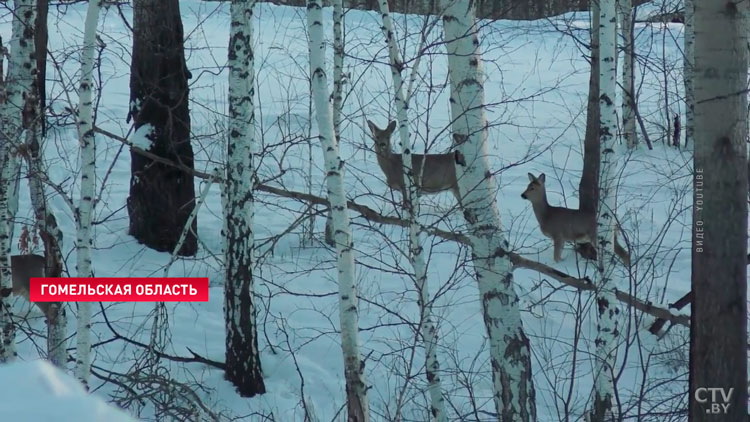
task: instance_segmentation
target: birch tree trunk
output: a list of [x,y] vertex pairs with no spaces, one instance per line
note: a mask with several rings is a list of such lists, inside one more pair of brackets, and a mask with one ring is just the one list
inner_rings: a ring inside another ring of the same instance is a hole
[[[26,145],[26,156],[29,173],[29,193],[36,220],[36,224],[45,249],[45,277],[61,277],[63,269],[63,262],[62,249],[63,235],[47,202],[44,187],[44,181],[48,178],[44,168],[43,149],[39,144],[43,137],[41,124],[44,118],[39,109],[40,102],[35,93],[37,87],[33,87],[31,95],[27,97],[25,110],[28,111],[29,126],[26,132],[27,136]],[[47,315],[47,357],[52,364],[63,369],[67,369],[67,318],[64,302],[51,303]]]
[[254,214],[255,137],[253,19],[254,1],[232,0],[231,5],[231,30],[229,42],[229,130],[225,184],[226,203],[225,250],[226,279],[225,284],[226,361],[225,378],[232,383],[243,398],[265,393],[258,343],[254,290],[253,286],[254,246],[253,220]]
[[[15,160],[15,148],[12,148],[7,137],[3,135],[4,139],[0,148],[0,269],[0,289],[7,291],[12,288],[12,281],[10,255],[12,218],[9,212],[8,199],[10,193],[13,168],[10,161]],[[18,356],[15,346],[15,327],[9,298],[0,294],[0,363],[12,361]]]
[[437,330],[432,320],[432,308],[427,281],[426,266],[421,229],[418,220],[420,209],[420,200],[416,181],[421,179],[421,175],[415,175],[412,166],[412,148],[409,130],[408,111],[409,106],[404,93],[404,83],[401,71],[404,66],[396,40],[387,0],[380,0],[380,10],[383,23],[382,27],[388,47],[394,94],[402,153],[404,185],[404,205],[409,216],[409,254],[414,272],[415,283],[418,293],[418,304],[420,312],[420,324],[419,329],[424,343],[425,353],[425,370],[428,391],[431,403],[430,412],[435,421],[444,422],[447,418],[441,384],[439,363],[436,352],[438,340]]
[[532,377],[529,340],[524,332],[513,279],[513,267],[507,253],[509,246],[501,230],[500,216],[496,199],[496,186],[490,170],[486,144],[487,132],[484,97],[484,76],[479,48],[478,31],[475,20],[475,2],[443,0],[445,7],[443,22],[449,69],[451,114],[455,145],[464,158],[463,165],[456,164],[464,216],[469,226],[469,236],[472,247],[472,258],[476,271],[482,311],[489,341],[495,407],[501,421],[536,421],[535,392]]
[[[10,260],[10,252],[13,236],[13,221],[18,208],[18,193],[21,162],[18,155],[18,148],[23,136],[24,124],[22,113],[24,106],[24,98],[28,96],[35,81],[34,33],[36,12],[34,0],[18,0],[14,2],[8,73],[3,84],[5,100],[0,106],[0,131],[3,137],[0,141],[0,160],[2,164],[0,175],[0,287],[11,287]],[[0,298],[0,327],[2,327],[2,344],[0,348],[0,360],[11,360],[15,358],[15,328],[12,321],[12,314],[6,300]]]
[[[0,288],[8,292],[12,287],[10,256],[10,227],[12,223],[8,210],[8,199],[11,175],[9,162],[14,153],[5,139],[0,158],[0,194]],[[15,347],[15,328],[12,318],[12,313],[9,298],[0,294],[0,363],[12,361],[18,356]]]
[[35,25],[35,35],[36,71],[37,69],[35,85],[37,89],[38,111],[39,109],[39,126],[42,136],[46,136],[46,120],[45,116],[46,108],[46,62],[48,54],[47,42],[48,40],[48,24],[47,26],[49,4],[49,0],[36,0],[36,5],[37,11]]
[[623,45],[622,82],[623,89],[622,108],[623,121],[622,128],[624,139],[628,149],[632,149],[636,147],[638,143],[636,128],[635,114],[636,100],[635,95],[634,72],[634,56],[633,13],[632,0],[619,0],[618,4],[621,26],[620,26]]
[[364,364],[360,359],[358,329],[358,306],[352,238],[347,210],[347,202],[343,181],[344,164],[339,155],[338,142],[334,137],[332,113],[329,97],[325,67],[325,47],[323,29],[322,4],[320,0],[307,0],[307,20],[312,90],[320,141],[324,154],[328,195],[333,220],[334,238],[336,244],[339,290],[339,312],[346,387],[348,421],[357,422],[369,422],[369,405],[366,393],[366,382],[364,374]]
[[599,207],[597,215],[597,244],[598,268],[596,284],[597,316],[597,334],[595,342],[594,383],[594,398],[592,420],[596,422],[611,420],[614,397],[614,379],[613,372],[617,347],[619,310],[616,305],[614,271],[617,260],[614,250],[617,166],[618,155],[616,102],[615,92],[617,73],[615,58],[617,54],[616,45],[616,0],[602,0],[600,4],[600,24],[599,28],[600,50],[600,74],[599,78],[600,94],[600,127],[599,131],[601,154]]
[[[343,70],[344,42],[342,30],[343,11],[342,0],[331,0],[333,8],[333,46],[334,50],[333,61],[334,65],[333,72],[333,120],[334,136],[337,143],[340,138],[340,131],[341,115],[343,99]],[[325,231],[325,241],[330,247],[335,247],[334,231],[332,218],[332,214],[330,211],[327,216]]]
[[694,134],[695,126],[694,122],[695,108],[694,83],[695,47],[694,17],[695,9],[695,0],[685,0],[684,19],[684,47],[683,70],[683,76],[685,88],[685,109],[686,113],[685,124],[685,146],[694,145]]
[[[12,168],[10,162],[15,154],[15,149],[11,147],[6,136],[1,135],[5,138],[0,145],[0,289],[7,291],[12,288],[10,253],[11,240],[10,227],[12,223],[11,217],[8,211],[8,199],[10,187],[11,172]],[[15,328],[12,318],[12,312],[8,296],[0,295],[0,363],[11,361],[15,359],[17,355],[15,347]]]
[[[81,77],[79,89],[78,131],[81,153],[81,176],[80,197],[76,218],[77,222],[76,263],[78,277],[93,277],[91,251],[93,244],[92,229],[91,225],[94,211],[96,146],[93,128],[93,97],[92,92],[93,84],[94,56],[96,44],[96,34],[100,8],[100,0],[89,0],[84,29],[83,47],[81,53]],[[77,337],[76,377],[87,389],[91,363],[91,344],[90,335],[92,302],[80,302],[78,306]]]
[[[695,108],[693,252],[690,359],[689,420],[694,422],[713,421],[747,421],[747,283],[746,271],[747,259],[747,148],[748,124],[747,120],[748,36],[748,2],[728,2],[721,0],[700,0],[694,2],[695,62],[694,80]],[[721,387],[723,392],[732,392],[728,400],[721,397],[701,403],[694,400],[698,388]],[[726,407],[725,411],[714,414],[712,407],[719,404]]]

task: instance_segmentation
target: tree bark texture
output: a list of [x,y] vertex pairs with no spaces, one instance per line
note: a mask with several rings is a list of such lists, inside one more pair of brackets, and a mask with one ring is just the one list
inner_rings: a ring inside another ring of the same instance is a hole
[[326,71],[322,7],[319,0],[308,0],[307,13],[307,22],[311,84],[319,137],[324,154],[328,199],[330,204],[336,248],[339,292],[339,317],[346,389],[347,420],[351,422],[369,422],[369,405],[364,367],[360,354],[358,318],[358,300],[356,284],[356,271],[350,223],[347,208],[347,200],[344,185],[344,165],[339,153],[338,142],[335,138],[331,103]]
[[468,226],[472,250],[472,259],[476,272],[481,308],[488,337],[493,387],[493,399],[499,420],[519,422],[536,421],[535,392],[532,375],[530,343],[524,331],[513,276],[513,265],[508,255],[497,251],[508,251],[509,245],[502,232],[494,179],[490,170],[487,149],[488,129],[485,110],[484,77],[474,7],[475,3],[469,0],[460,1],[444,0],[443,28],[449,66],[450,100],[454,146],[463,158],[456,166],[463,213]]
[[[189,93],[187,81],[190,76],[184,57],[183,30],[178,0],[134,0],[134,39],[130,81],[131,96],[129,117],[134,120],[136,131],[145,125],[148,138],[152,140],[151,152],[193,168],[193,151],[190,142],[190,119],[188,105]],[[195,194],[194,181],[191,175],[131,152],[131,171],[130,194],[127,204],[130,220],[129,233],[142,243],[158,251],[172,252],[195,205]],[[178,254],[184,256],[193,256],[197,251],[197,221],[193,222],[190,232]]]
[[615,252],[615,229],[616,193],[618,172],[617,165],[619,145],[617,134],[618,125],[616,112],[617,50],[616,34],[617,16],[616,0],[602,0],[600,4],[599,49],[599,115],[600,119],[599,132],[599,144],[601,156],[599,182],[599,204],[597,216],[597,252],[598,256],[596,284],[597,328],[595,343],[594,382],[594,400],[591,422],[613,421],[612,409],[615,400],[614,369],[619,334],[619,313],[615,291],[617,284],[614,278],[617,259]]
[[265,392],[258,342],[255,299],[253,286],[254,250],[254,233],[253,229],[255,168],[254,167],[255,135],[253,21],[253,9],[255,1],[234,0],[231,4],[231,29],[229,43],[229,132],[227,142],[227,160],[224,190],[226,197],[225,224],[225,289],[226,361],[225,378],[232,383],[243,397],[251,397]]
[[[693,249],[690,360],[689,419],[694,422],[713,421],[747,421],[747,275],[747,148],[748,6],[748,2],[731,2],[723,0],[700,0],[694,2],[695,56],[694,88],[695,110]],[[695,399],[699,388],[723,388],[724,393],[732,392],[726,400],[720,393],[714,401],[709,393],[707,402],[701,403]],[[713,404],[728,405],[725,412],[713,413]]]

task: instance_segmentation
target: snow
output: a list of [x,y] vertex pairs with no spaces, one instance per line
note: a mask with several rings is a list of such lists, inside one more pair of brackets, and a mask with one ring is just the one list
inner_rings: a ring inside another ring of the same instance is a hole
[[72,376],[61,371],[44,360],[26,361],[18,361],[0,366],[0,380],[2,380],[3,392],[0,396],[0,413],[4,421],[42,421],[53,420],[57,422],[135,422],[135,420],[120,409],[108,403],[96,394],[87,394],[81,384]]
[[[481,42],[485,63],[491,161],[498,186],[497,200],[506,236],[515,252],[577,277],[594,276],[594,265],[577,259],[568,246],[559,265],[553,261],[551,242],[540,233],[529,204],[520,198],[529,173],[545,172],[550,203],[576,208],[589,69],[579,45],[566,31],[584,40],[588,17],[576,13],[537,22],[482,22]],[[259,346],[268,393],[251,399],[240,398],[218,368],[202,364],[161,360],[158,373],[193,391],[169,402],[186,410],[200,401],[204,419],[303,421],[303,400],[314,408],[320,420],[344,420],[344,376],[338,322],[335,252],[320,244],[303,247],[301,228],[286,232],[308,205],[259,192],[255,199],[258,266],[254,270],[258,298]],[[677,150],[662,143],[666,111],[683,114],[681,72],[681,26],[636,24],[638,53],[652,55],[650,62],[635,64],[640,111],[656,149],[641,148],[622,157],[617,214],[636,260],[631,276],[618,266],[618,288],[658,304],[671,303],[690,289],[691,150]],[[360,335],[373,421],[389,420],[400,403],[404,420],[427,420],[423,350],[413,336],[419,318],[414,281],[400,272],[410,269],[406,228],[370,223],[350,211],[356,253]],[[262,144],[258,177],[274,186],[326,196],[323,162],[309,103],[304,9],[259,3],[255,13],[258,131]],[[595,315],[590,292],[579,293],[528,269],[513,271],[524,327],[530,340],[539,421],[580,418],[591,395]],[[493,411],[488,350],[476,284],[466,248],[428,236],[424,245],[439,341],[438,354],[449,420],[470,419]],[[344,107],[341,148],[348,197],[390,216],[400,215],[377,165],[366,130],[365,117],[383,127],[394,114],[387,57],[378,13],[353,10],[346,13],[348,96]],[[209,172],[224,159],[228,79],[226,63],[229,28],[229,3],[181,0],[191,89],[191,130],[197,170]],[[221,197],[218,185],[213,185],[198,215],[199,256],[174,262],[169,275],[210,278],[210,303],[167,303],[169,336],[164,354],[190,358],[191,351],[210,360],[224,361],[224,343]],[[685,358],[687,330],[676,326],[660,342],[644,330],[652,319],[623,307],[623,340],[617,356],[618,393],[629,416],[670,409],[687,389]],[[170,255],[147,249],[128,236],[127,202],[130,180],[130,157],[121,144],[97,133],[97,191],[103,194],[95,209],[93,265],[96,276],[159,276]],[[121,340],[118,334],[146,344],[150,341],[153,303],[105,303],[94,306],[92,333],[94,373],[89,384],[97,397],[127,396],[117,385],[101,380],[111,376],[134,388],[146,388],[117,374],[136,374],[142,369],[144,349]],[[103,8],[98,32],[104,44],[97,126],[120,135],[128,134],[130,33],[115,7]],[[423,58],[410,117],[415,151],[444,152],[451,145],[443,129],[450,122],[444,48],[437,40],[442,30],[439,25],[431,34],[432,50]],[[74,125],[50,126],[45,152],[52,182],[76,199],[79,152]],[[80,49],[86,3],[50,9],[50,48],[58,57],[75,56]],[[60,122],[65,123],[66,107],[74,109],[78,61],[70,58],[58,68],[48,63],[48,96]],[[21,359],[39,358],[45,328],[42,315],[20,298],[13,307],[25,320],[17,338]],[[421,220],[445,230],[465,230],[461,214],[444,215],[454,204],[450,193],[424,198]],[[46,191],[63,233],[67,275],[75,275],[75,227],[72,210],[58,194]],[[393,19],[400,35],[409,24],[405,78],[409,76],[424,19],[400,14]],[[127,411],[139,419],[156,420],[160,410],[151,402],[132,401]],[[34,220],[25,179],[22,183],[18,222]],[[147,127],[129,137],[134,144],[148,150]],[[10,40],[9,13],[0,20],[0,36]],[[25,411],[45,411],[25,394]],[[331,10],[325,9],[324,32],[331,37]],[[77,406],[60,404],[65,416],[79,415]],[[73,337],[75,308],[68,307],[69,335]],[[325,218],[315,220],[316,234],[322,234]],[[124,17],[132,23],[132,9],[123,4]],[[196,193],[206,183],[196,179]],[[0,374],[0,388],[10,385]]]
[[148,137],[152,135],[154,129],[150,122],[141,126],[131,135],[130,140],[133,146],[140,148],[145,151],[149,151],[153,143],[153,141]]

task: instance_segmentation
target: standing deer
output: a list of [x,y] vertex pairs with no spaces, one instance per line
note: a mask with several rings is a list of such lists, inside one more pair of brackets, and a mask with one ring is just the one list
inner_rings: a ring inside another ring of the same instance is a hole
[[[415,176],[417,187],[420,193],[429,194],[435,194],[450,190],[459,203],[461,198],[456,174],[455,163],[461,164],[461,157],[457,151],[453,153],[435,154],[412,154],[412,170]],[[374,141],[378,164],[386,177],[386,184],[393,190],[400,191],[404,198],[404,173],[403,158],[401,153],[392,153],[391,148],[391,137],[396,128],[396,121],[391,121],[387,128],[383,130],[368,119],[368,124]]]
[[[521,197],[530,201],[541,230],[544,235],[554,241],[554,258],[557,263],[561,260],[561,254],[565,241],[571,241],[577,243],[595,243],[597,236],[597,221],[595,213],[569,208],[551,206],[547,200],[545,184],[546,175],[542,173],[538,178],[528,172],[530,182]],[[627,251],[619,244],[615,233],[614,242],[615,252],[626,266],[630,266],[630,257]]]
[[[17,255],[11,256],[12,289],[1,289],[0,294],[6,298],[10,293],[16,296],[20,296],[25,297],[28,301],[30,298],[30,279],[36,277],[45,277],[45,258],[41,255],[27,254],[25,255]],[[54,318],[57,308],[53,302],[33,302],[49,319]]]

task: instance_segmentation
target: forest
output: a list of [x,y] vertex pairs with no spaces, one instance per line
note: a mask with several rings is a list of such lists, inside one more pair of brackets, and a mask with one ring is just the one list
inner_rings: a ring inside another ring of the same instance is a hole
[[[736,421],[748,419],[747,329],[748,231],[748,69],[750,4],[724,0],[440,1],[372,0],[17,0],[0,2],[0,388],[0,421],[437,421]],[[104,278],[169,280],[208,279],[208,300],[36,300],[40,279]]]

